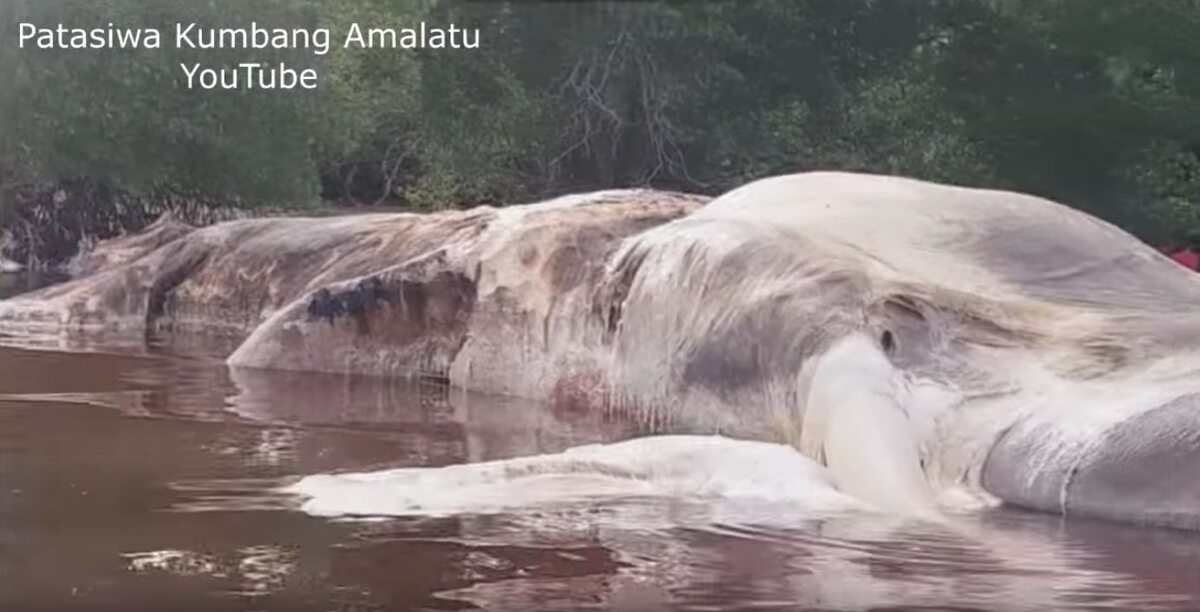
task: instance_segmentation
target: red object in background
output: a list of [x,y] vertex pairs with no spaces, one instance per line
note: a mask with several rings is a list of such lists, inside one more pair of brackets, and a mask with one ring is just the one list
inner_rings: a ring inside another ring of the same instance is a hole
[[1200,269],[1200,256],[1195,251],[1183,249],[1172,252],[1169,255],[1172,259],[1191,270],[1196,270]]

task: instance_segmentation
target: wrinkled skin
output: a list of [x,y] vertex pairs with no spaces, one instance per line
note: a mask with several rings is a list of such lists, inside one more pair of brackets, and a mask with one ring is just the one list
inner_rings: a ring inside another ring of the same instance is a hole
[[228,361],[236,366],[434,376],[473,390],[539,398],[573,409],[626,411],[659,430],[711,432],[790,442],[830,468],[837,487],[882,506],[922,511],[934,505],[941,492],[961,488],[1046,511],[1200,529],[1200,369],[1194,347],[1200,338],[1200,279],[1120,230],[1074,210],[1032,196],[945,186],[898,178],[835,173],[811,173],[756,181],[702,206],[701,198],[647,191],[592,194],[532,205],[429,215],[377,215],[329,220],[279,219],[229,222],[188,233],[137,258],[52,289],[0,304],[0,329],[132,329],[156,332],[217,330],[246,337]]

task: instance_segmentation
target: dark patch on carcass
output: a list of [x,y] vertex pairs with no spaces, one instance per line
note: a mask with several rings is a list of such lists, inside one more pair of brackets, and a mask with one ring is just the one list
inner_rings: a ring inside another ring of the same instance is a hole
[[[708,270],[704,277],[694,280],[704,285],[696,299],[738,300],[736,307],[713,320],[710,327],[685,359],[680,381],[681,386],[705,388],[723,399],[731,400],[741,390],[774,380],[785,380],[798,374],[806,361],[823,351],[835,340],[863,322],[863,278],[851,271],[820,268],[790,257],[787,251],[768,243],[748,245],[713,262],[705,263],[703,250],[687,250],[684,255],[693,270]],[[788,279],[771,293],[752,296],[731,293],[730,288],[741,287],[752,271],[763,278]]]
[[611,342],[620,326],[624,306],[638,273],[646,258],[647,251],[639,249],[628,253],[616,264],[608,282],[599,287],[593,299],[592,314],[600,319],[605,330],[604,341]]
[[886,355],[890,356],[894,353],[896,346],[895,337],[892,331],[884,329],[880,336],[880,347]]
[[392,303],[395,297],[395,289],[389,290],[379,277],[372,276],[361,280],[352,288],[335,294],[326,288],[319,289],[311,299],[307,307],[309,321],[325,319],[331,325],[341,316],[349,316],[360,322],[360,327],[367,326],[366,315],[384,303]]
[[1070,210],[1070,223],[1048,223],[1042,214],[989,219],[984,231],[976,236],[970,253],[983,267],[1021,290],[1025,295],[1058,303],[1096,308],[1166,312],[1177,312],[1180,304],[1193,304],[1200,300],[1200,283],[1181,282],[1178,266],[1165,257],[1160,257],[1120,230]]
[[565,376],[557,381],[551,391],[551,405],[556,411],[566,414],[583,414],[592,412],[604,406],[606,402],[606,388],[603,376],[595,372],[587,372]]
[[403,309],[405,319],[415,326],[411,331],[412,337],[427,332],[438,332],[449,331],[465,327],[464,317],[469,315],[474,303],[476,288],[474,283],[464,275],[455,272],[443,271],[427,281],[401,281],[396,307]]
[[573,289],[593,277],[598,273],[622,239],[666,222],[675,217],[657,216],[624,220],[607,226],[586,226],[577,229],[555,250],[548,256],[546,268],[551,283],[558,291],[563,292]]
[[587,258],[583,247],[572,244],[557,248],[551,255],[547,265],[551,283],[556,291],[565,292],[578,286],[587,276]]
[[545,268],[553,287],[560,292],[568,291],[578,286],[599,270],[620,239],[636,231],[641,224],[627,223],[620,227],[582,227],[572,233],[569,240],[550,254]]
[[474,312],[476,297],[476,283],[465,273],[448,265],[443,255],[435,252],[426,257],[383,271],[362,279],[315,291],[306,301],[299,316],[302,321],[322,327],[326,324],[331,328],[328,333],[306,334],[289,339],[298,345],[308,342],[337,342],[371,360],[378,374],[408,377],[448,384],[448,368],[466,341],[469,322]]
[[697,384],[716,389],[736,389],[744,387],[761,376],[762,371],[761,356],[759,344],[762,338],[742,337],[732,335],[703,343],[691,356],[685,367],[683,374],[683,381],[688,384]]
[[152,333],[159,321],[166,313],[168,301],[172,292],[201,269],[209,259],[211,252],[208,248],[177,242],[178,252],[164,260],[163,266],[148,291],[145,316],[145,332]]
[[464,275],[443,270],[427,281],[404,278],[388,282],[377,276],[368,277],[346,290],[334,292],[326,288],[318,290],[309,301],[306,309],[308,321],[324,320],[332,326],[341,318],[348,317],[354,321],[360,335],[371,333],[371,321],[374,314],[388,307],[400,315],[401,325],[378,330],[400,341],[407,341],[426,333],[446,331],[466,323],[458,321],[463,311],[470,312],[475,296],[475,283]]
[[465,275],[455,271],[440,271],[427,281],[407,280],[400,281],[397,299],[391,308],[394,315],[374,335],[387,346],[421,346],[422,357],[415,367],[415,373],[425,380],[438,380],[444,383],[449,383],[448,367],[466,342],[468,325],[474,310],[477,292],[475,283]]
[[535,246],[529,245],[524,245],[519,252],[519,258],[522,264],[529,267],[535,263],[539,255],[538,250]]
[[1078,345],[1082,359],[1077,360],[1065,373],[1078,378],[1094,378],[1128,366],[1134,362],[1132,349],[1128,342],[1116,337],[1106,337],[1098,334],[1081,341]]
[[335,319],[345,314],[345,309],[340,299],[335,298],[332,292],[327,288],[322,288],[313,295],[307,307],[308,321],[313,321],[324,319],[332,325]]
[[[572,242],[563,246],[551,255],[548,267],[553,284],[560,291],[572,289],[590,278],[594,281],[603,273],[605,263],[611,260],[614,252],[626,238],[675,220],[687,214],[689,210],[679,209],[640,217],[622,219],[613,225],[602,228],[584,228],[577,232]],[[626,251],[615,264],[607,280],[599,283],[592,295],[592,315],[600,320],[605,331],[604,342],[610,342],[619,328],[625,302],[640,269],[648,253],[646,249],[638,248]]]
[[693,386],[708,389],[719,397],[729,399],[739,391],[770,380],[780,380],[798,374],[806,361],[825,350],[832,342],[854,326],[852,310],[831,308],[823,312],[814,311],[812,300],[802,297],[778,296],[746,307],[744,311],[719,327],[702,340],[686,359],[680,382],[684,388]]

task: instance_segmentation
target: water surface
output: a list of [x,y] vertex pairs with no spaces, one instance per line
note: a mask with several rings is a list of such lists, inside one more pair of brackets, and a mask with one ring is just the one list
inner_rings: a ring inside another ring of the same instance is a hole
[[1080,609],[1200,610],[1200,536],[999,509],[957,520],[955,529],[867,513],[822,514],[771,504],[718,505],[701,500],[611,499],[465,516],[345,521],[308,517],[275,489],[308,474],[450,464],[555,452],[580,444],[623,439],[640,433],[634,425],[600,415],[558,412],[537,404],[452,392],[437,384],[412,384],[361,377],[230,371],[220,362],[221,343],[145,347],[140,341],[81,343],[48,339],[0,348],[0,609],[8,611],[265,610],[550,609],[1013,610]]

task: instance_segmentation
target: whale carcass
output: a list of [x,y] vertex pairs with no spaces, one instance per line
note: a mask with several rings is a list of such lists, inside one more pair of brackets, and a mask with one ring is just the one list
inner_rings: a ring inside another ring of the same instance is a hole
[[809,173],[759,180],[712,200],[655,191],[605,191],[523,206],[421,215],[368,215],[327,219],[245,219],[191,231],[134,259],[59,286],[0,303],[0,329],[82,330],[133,329],[151,333],[222,332],[238,338],[230,366],[436,377],[473,390],[543,399],[574,409],[617,411],[639,417],[657,431],[708,432],[790,443],[827,468],[838,489],[880,506],[921,510],[942,491],[962,487],[1041,510],[1200,530],[1200,299],[1200,280],[1128,234],[1081,212],[1029,195],[940,185],[903,178],[841,173]]

